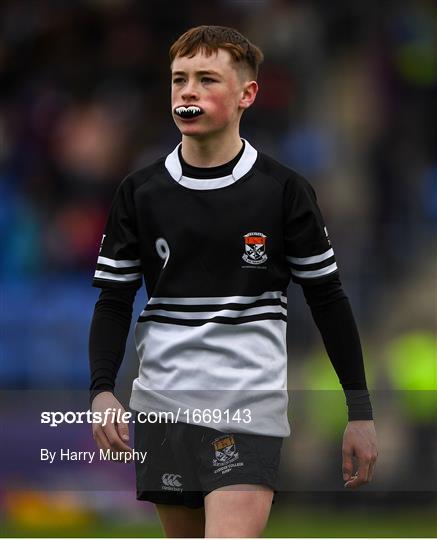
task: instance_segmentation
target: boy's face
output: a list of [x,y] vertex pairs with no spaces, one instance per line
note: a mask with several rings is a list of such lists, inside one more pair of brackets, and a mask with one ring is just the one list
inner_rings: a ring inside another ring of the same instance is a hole
[[172,112],[175,123],[183,135],[196,137],[203,137],[216,133],[238,127],[240,117],[243,110],[251,105],[255,98],[257,87],[256,82],[247,80],[234,68],[231,55],[225,50],[219,49],[217,53],[208,57],[202,52],[197,53],[194,57],[176,57],[171,65],[172,77]]

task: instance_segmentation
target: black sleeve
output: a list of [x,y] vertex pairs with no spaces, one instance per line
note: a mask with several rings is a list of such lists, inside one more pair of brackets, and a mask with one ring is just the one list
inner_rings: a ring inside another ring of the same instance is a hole
[[92,286],[99,287],[129,288],[134,286],[138,289],[142,283],[142,269],[139,246],[135,207],[131,177],[127,176],[123,181],[118,189],[112,203],[101,244]]
[[338,270],[333,249],[330,242],[324,220],[318,205],[315,191],[308,181],[301,176],[297,175],[287,181],[284,194],[284,237],[286,258],[290,268],[290,276],[293,281],[302,285],[309,282],[318,282],[329,281],[333,276],[338,275]]
[[345,393],[349,420],[373,420],[372,409],[366,382],[361,345],[358,331],[348,297],[344,292],[339,277],[334,276],[329,281],[321,282],[308,281],[301,285],[307,302],[310,307],[313,318],[321,334],[326,350]]
[[90,404],[98,393],[105,391],[114,392],[115,380],[125,352],[126,341],[130,326],[132,315],[133,305],[137,290],[136,286],[125,288],[103,287],[95,307],[90,330],[89,343],[89,358],[91,382],[90,387]]

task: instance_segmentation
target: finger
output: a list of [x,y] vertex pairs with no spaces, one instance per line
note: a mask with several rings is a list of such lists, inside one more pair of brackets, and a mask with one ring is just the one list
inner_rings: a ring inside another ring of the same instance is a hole
[[368,480],[369,482],[372,481],[374,473],[374,472],[376,465],[376,459],[374,460],[372,460],[369,467],[369,475]]
[[129,427],[128,423],[123,422],[119,422],[121,423],[116,424],[116,429],[120,438],[125,442],[129,441]]
[[108,423],[102,428],[110,444],[111,450],[125,452],[132,452],[132,449],[126,444],[122,441],[113,423]]
[[345,481],[344,487],[348,488],[352,488],[356,487],[356,481],[358,477],[358,472],[354,473],[356,474],[350,476],[349,480],[346,483]]
[[[94,438],[95,438],[96,443],[99,448],[105,451],[110,451],[110,452],[114,450],[112,446],[103,429],[99,429],[96,433]],[[122,462],[126,463],[131,461],[131,456],[133,455],[129,451],[129,456],[125,457],[124,455],[120,455],[118,459],[112,459],[112,461]]]
[[349,448],[344,447],[342,450],[342,454],[343,458],[342,465],[343,480],[347,481],[348,480],[349,480],[351,476],[353,471],[352,452]]
[[361,457],[362,458],[358,458],[358,470],[355,474],[350,480],[351,481],[346,482],[345,487],[356,488],[363,484],[367,483],[370,463],[370,459]]
[[111,449],[110,444],[105,434],[100,426],[96,428],[93,434],[94,439],[98,447],[99,448],[103,450],[109,450]]

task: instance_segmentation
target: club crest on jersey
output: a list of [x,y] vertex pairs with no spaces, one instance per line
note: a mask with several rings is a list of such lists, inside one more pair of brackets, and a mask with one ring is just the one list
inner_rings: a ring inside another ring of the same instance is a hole
[[250,232],[244,235],[244,247],[245,251],[242,257],[245,262],[249,264],[256,265],[262,264],[267,260],[266,247],[266,240],[267,236],[262,233],[258,232]]
[[215,456],[213,460],[213,465],[216,467],[224,465],[232,462],[238,459],[239,454],[236,450],[236,446],[235,441],[232,435],[227,435],[216,439],[212,442],[215,452]]

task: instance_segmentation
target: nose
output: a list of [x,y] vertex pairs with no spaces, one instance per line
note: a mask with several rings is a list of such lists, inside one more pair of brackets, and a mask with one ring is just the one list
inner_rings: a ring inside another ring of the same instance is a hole
[[197,99],[198,97],[198,92],[197,85],[195,81],[188,81],[186,85],[185,85],[181,94],[182,99],[186,100],[190,100]]

